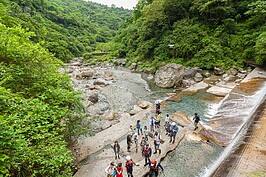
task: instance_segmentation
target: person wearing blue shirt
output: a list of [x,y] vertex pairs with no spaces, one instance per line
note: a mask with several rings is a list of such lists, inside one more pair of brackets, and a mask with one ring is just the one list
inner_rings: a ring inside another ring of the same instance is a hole
[[175,143],[175,138],[178,131],[178,127],[175,122],[172,122],[172,124],[170,132],[170,143],[174,143],[173,144]]

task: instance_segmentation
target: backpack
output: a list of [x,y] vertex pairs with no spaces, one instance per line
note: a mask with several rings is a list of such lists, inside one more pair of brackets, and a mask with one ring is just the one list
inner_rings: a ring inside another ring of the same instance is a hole
[[133,162],[134,161],[130,160],[128,161],[127,161],[125,166],[126,166],[127,169],[131,169],[133,166]]
[[151,148],[150,147],[148,148],[149,149],[145,148],[143,153],[144,153],[145,156],[149,156],[151,153]]
[[155,162],[157,163],[153,165],[155,166],[150,166],[150,169],[153,171],[158,171],[158,162]]

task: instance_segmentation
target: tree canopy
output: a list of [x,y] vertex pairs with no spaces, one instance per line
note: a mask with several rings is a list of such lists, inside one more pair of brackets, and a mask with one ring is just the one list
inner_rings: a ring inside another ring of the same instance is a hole
[[225,0],[152,0],[154,1],[140,0],[133,12],[133,17],[118,31],[115,41],[122,46],[118,55],[131,58],[131,62],[136,62],[140,61],[146,63],[145,65],[149,67],[156,67],[162,63],[169,62],[180,63],[189,66],[198,66],[204,69],[212,69],[216,66],[226,69],[234,65],[243,67],[247,63],[255,63],[258,65],[264,65],[266,61],[265,53],[266,9],[266,2],[259,0],[245,0],[241,1]]
[[72,58],[82,56],[82,54],[95,50],[99,42],[104,43],[110,41],[115,35],[121,23],[122,22],[131,15],[131,11],[126,9],[114,7],[112,8],[95,3],[89,2],[82,0],[5,0],[0,3],[0,6],[5,7],[5,8],[1,10],[1,22],[8,27],[11,27],[19,25],[23,28],[36,34],[30,38],[32,41],[37,42],[54,54],[58,58],[64,61],[67,61]]

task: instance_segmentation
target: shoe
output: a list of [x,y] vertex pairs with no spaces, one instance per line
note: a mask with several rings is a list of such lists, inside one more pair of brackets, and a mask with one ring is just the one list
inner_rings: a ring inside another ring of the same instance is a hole
[[152,154],[157,154],[157,152],[155,152]]
[[173,142],[171,141],[170,139],[169,143]]

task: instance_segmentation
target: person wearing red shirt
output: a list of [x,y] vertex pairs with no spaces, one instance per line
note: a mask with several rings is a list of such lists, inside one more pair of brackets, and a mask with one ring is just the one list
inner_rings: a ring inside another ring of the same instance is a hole
[[118,163],[117,170],[116,177],[123,177],[123,170],[122,163]]

